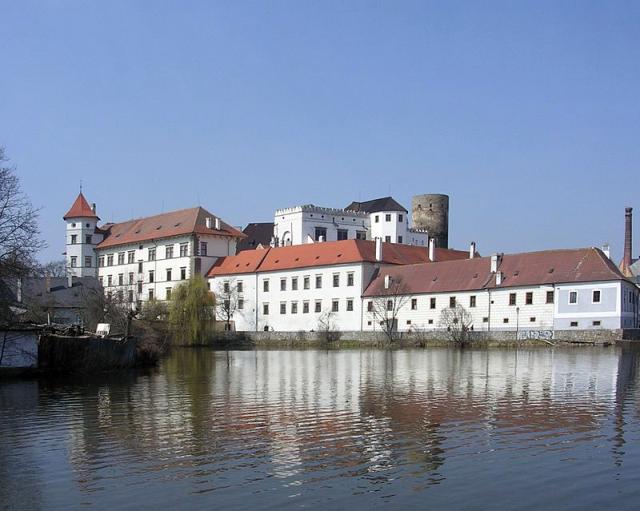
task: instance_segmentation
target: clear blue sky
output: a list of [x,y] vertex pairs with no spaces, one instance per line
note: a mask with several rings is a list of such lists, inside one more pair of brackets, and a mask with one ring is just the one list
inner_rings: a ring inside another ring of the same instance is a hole
[[[56,259],[64,249],[62,216],[75,198],[81,178],[88,201],[96,202],[102,220],[121,220],[201,204],[235,225],[271,220],[274,209],[305,203],[341,207],[348,203],[391,194],[408,208],[413,193],[446,193],[451,196],[450,243],[459,248],[476,239],[480,253],[598,245],[609,240],[617,260],[622,252],[624,206],[636,206],[636,225],[640,224],[640,2],[469,2],[315,1],[262,2],[0,1],[1,24],[0,137],[35,205],[42,206],[42,230],[49,244],[41,259]],[[639,256],[640,232],[636,228],[634,256]]]

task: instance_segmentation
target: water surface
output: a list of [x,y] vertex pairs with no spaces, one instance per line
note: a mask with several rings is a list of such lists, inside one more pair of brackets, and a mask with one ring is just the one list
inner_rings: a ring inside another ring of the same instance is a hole
[[204,349],[177,351],[156,370],[104,376],[0,382],[0,509],[365,509],[383,507],[390,509],[638,509],[640,492],[638,353],[616,348],[463,351],[442,349],[383,351],[237,351],[229,354]]

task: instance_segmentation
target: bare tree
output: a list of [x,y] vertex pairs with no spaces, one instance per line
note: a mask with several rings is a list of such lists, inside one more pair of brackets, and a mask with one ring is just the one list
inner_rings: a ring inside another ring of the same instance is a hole
[[407,287],[400,277],[395,279],[386,274],[384,282],[384,287],[381,291],[380,295],[374,297],[367,303],[367,312],[373,319],[379,325],[389,341],[392,342],[397,338],[398,330],[398,316],[401,310],[410,298]]
[[335,313],[329,310],[322,313],[318,318],[317,325],[318,325],[317,329],[321,341],[328,344],[336,341],[340,339],[341,333],[337,329],[335,322]]
[[35,267],[32,272],[34,276],[41,277],[49,276],[52,277],[65,277],[67,274],[67,264],[65,259],[58,260],[54,260],[44,264],[40,264]]
[[464,346],[469,340],[469,333],[472,327],[472,315],[459,303],[452,307],[446,308],[441,311],[439,322],[439,327],[446,329],[449,339],[458,344]]
[[41,240],[37,222],[38,213],[21,189],[19,180],[15,172],[15,168],[7,166],[8,159],[5,155],[4,148],[0,147],[0,288],[0,321],[10,321],[13,316],[10,308],[9,293],[5,291],[9,282],[21,276],[27,275],[35,265],[35,254],[46,245]]
[[216,311],[218,316],[225,324],[225,330],[231,330],[231,322],[235,313],[240,309],[243,309],[243,300],[241,294],[242,290],[239,287],[239,282],[232,278],[218,283],[215,293],[216,298],[215,303]]

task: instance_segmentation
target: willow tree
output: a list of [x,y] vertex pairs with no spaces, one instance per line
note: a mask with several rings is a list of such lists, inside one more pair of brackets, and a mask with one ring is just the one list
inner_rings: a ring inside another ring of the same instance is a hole
[[206,281],[203,277],[197,276],[184,282],[173,289],[169,311],[169,321],[173,331],[174,339],[179,339],[188,344],[197,344],[205,341],[212,330],[215,314],[215,300],[213,295],[208,289]]

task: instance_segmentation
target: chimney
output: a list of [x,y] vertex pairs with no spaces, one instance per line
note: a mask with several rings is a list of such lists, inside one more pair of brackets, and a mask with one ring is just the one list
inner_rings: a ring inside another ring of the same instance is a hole
[[429,238],[428,243],[428,257],[431,262],[435,262],[435,238]]
[[629,268],[632,263],[632,208],[628,206],[625,210],[625,230],[624,249],[623,260],[622,264],[623,268]]
[[476,243],[472,241],[470,244],[469,253],[469,259],[473,259],[475,257],[476,249]]
[[220,230],[221,228],[221,223],[219,218],[215,218],[215,228],[216,230]]
[[18,277],[17,281],[16,292],[16,298],[18,303],[22,303],[22,278]]
[[96,214],[96,203],[92,203],[92,204],[91,208],[94,214]]
[[322,235],[320,235],[318,239],[319,242],[321,243],[325,241],[325,237]]
[[375,258],[376,262],[382,262],[382,241],[380,237],[376,237],[375,240]]
[[51,292],[51,276],[48,274],[46,274],[45,279],[45,285],[46,291],[47,293]]
[[498,269],[500,265],[502,257],[502,254],[497,253],[491,256],[491,272],[494,273],[498,272]]
[[501,285],[503,277],[503,273],[501,271],[497,271],[499,272],[496,272],[496,284],[497,286]]
[[602,247],[602,251],[609,260],[611,258],[610,251],[610,247],[608,243],[604,243]]
[[386,274],[384,278],[384,287],[385,289],[389,289],[391,281],[391,279],[390,275]]
[[68,273],[67,276],[67,286],[68,288],[72,288],[73,286],[73,275],[70,273]]
[[211,217],[206,217],[205,220],[206,227],[207,229],[211,229],[212,225]]

